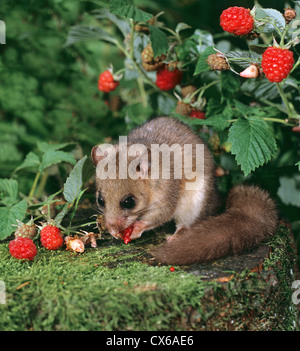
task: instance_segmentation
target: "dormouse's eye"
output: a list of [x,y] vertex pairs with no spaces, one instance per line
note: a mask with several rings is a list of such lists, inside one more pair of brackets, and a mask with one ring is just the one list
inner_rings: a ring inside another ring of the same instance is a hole
[[97,198],[97,202],[100,207],[105,207],[105,202],[101,194],[99,194]]
[[136,203],[134,197],[130,195],[120,202],[120,205],[122,209],[131,209],[135,207]]

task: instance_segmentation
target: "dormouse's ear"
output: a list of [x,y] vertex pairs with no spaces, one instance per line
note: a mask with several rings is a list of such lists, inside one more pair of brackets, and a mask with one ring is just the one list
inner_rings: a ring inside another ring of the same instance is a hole
[[147,148],[141,155],[140,158],[139,163],[137,167],[137,171],[140,172],[140,176],[143,180],[144,179],[148,178],[150,169],[151,167],[151,153],[150,149]]
[[119,146],[118,144],[114,145],[110,144],[102,144],[94,146],[91,152],[91,157],[93,162],[95,166],[97,166],[99,162],[109,155],[114,155],[118,152],[119,148]]
[[97,167],[98,162],[105,157],[106,157],[106,155],[100,152],[100,150],[98,146],[99,145],[97,145],[93,147],[91,151],[91,157],[95,167],[96,165]]
[[146,179],[148,178],[151,165],[151,151],[145,145],[141,144],[134,144],[129,147],[128,154],[130,156],[135,157],[130,163],[128,168],[129,172],[129,176],[133,179]]

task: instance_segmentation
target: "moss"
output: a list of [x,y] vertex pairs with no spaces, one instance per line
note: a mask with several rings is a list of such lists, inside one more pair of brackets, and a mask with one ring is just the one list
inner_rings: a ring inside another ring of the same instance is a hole
[[[152,241],[151,233],[126,246],[120,241],[108,239],[100,241],[97,248],[89,248],[81,255],[62,250],[52,252],[40,247],[33,262],[19,261],[9,255],[8,242],[0,243],[0,280],[4,280],[6,287],[6,304],[0,305],[0,330],[188,330],[294,330],[295,310],[291,300],[291,281],[294,279],[290,272],[293,265],[294,255],[286,228],[280,228],[277,235],[265,247],[270,247],[272,251],[268,258],[258,257],[264,251],[260,248],[244,255],[256,258],[247,269],[241,264],[234,270],[233,260],[245,262],[244,258],[239,257],[220,260],[209,264],[189,267],[175,267],[175,272],[170,272],[169,266],[155,265],[147,252]],[[263,260],[265,268],[253,273],[255,266],[260,267]],[[155,236],[155,242],[163,240],[165,234]],[[210,272],[207,276],[203,272]]]

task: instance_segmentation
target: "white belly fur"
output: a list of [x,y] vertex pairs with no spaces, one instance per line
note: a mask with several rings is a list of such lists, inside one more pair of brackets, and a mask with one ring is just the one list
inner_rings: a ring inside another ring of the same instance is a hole
[[203,208],[206,190],[203,181],[202,186],[197,190],[185,190],[178,203],[174,213],[174,219],[178,228],[182,226],[189,227],[199,216]]

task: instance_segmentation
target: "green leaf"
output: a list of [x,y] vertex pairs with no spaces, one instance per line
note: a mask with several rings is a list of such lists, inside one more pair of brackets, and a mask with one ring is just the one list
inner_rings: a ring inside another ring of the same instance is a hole
[[116,16],[106,9],[100,9],[102,10],[97,10],[93,11],[95,18],[100,19],[107,19],[115,24],[123,34],[124,38],[129,34],[131,30],[128,21],[124,20],[121,19]]
[[294,177],[293,178],[289,177],[281,177],[279,178],[280,186],[278,189],[277,195],[278,195],[284,204],[289,205],[300,207],[300,175],[294,175]]
[[298,170],[300,171],[300,161],[298,162],[294,165],[298,166]]
[[240,166],[245,175],[247,175],[252,171],[270,160],[274,155],[277,148],[275,140],[268,127],[268,126],[264,120],[254,117],[250,117],[246,119],[239,118],[229,129],[228,141],[232,144],[231,153],[234,155],[237,162]]
[[197,62],[196,68],[194,74],[195,75],[197,75],[205,71],[211,70],[210,69],[210,67],[207,62],[207,57],[212,54],[215,54],[216,52],[212,46],[208,47],[201,53],[200,52],[199,58]]
[[63,208],[57,215],[54,220],[57,225],[59,226],[65,216],[68,212],[70,208],[70,203],[68,202],[66,202]]
[[230,71],[224,71],[222,72],[221,73],[221,93],[222,97],[221,102],[234,98],[232,97],[238,92],[240,85],[240,79],[235,74]]
[[154,57],[160,56],[161,54],[165,54],[168,52],[169,48],[168,40],[167,39],[167,35],[161,30],[157,27],[150,25],[149,24],[150,38],[151,44],[153,51]]
[[77,143],[67,143],[53,144],[45,142],[39,141],[38,140],[37,145],[38,149],[42,152],[54,151],[64,149],[71,146],[71,148],[74,148],[76,144]]
[[246,105],[239,101],[235,99],[233,100],[236,108],[238,112],[240,112],[244,117],[248,115],[249,114],[253,114],[253,109],[255,108]]
[[41,164],[38,154],[37,156],[34,152],[30,152],[26,155],[25,159],[21,165],[17,167],[18,168],[14,171],[17,172],[26,168],[32,168],[37,170],[40,166]]
[[7,206],[14,204],[17,201],[18,197],[18,184],[17,180],[13,179],[0,179],[0,199],[3,204]]
[[266,9],[258,8],[256,11],[255,16],[256,20],[260,20],[267,19],[273,23],[266,23],[266,24],[263,31],[268,33],[276,31],[275,25],[276,26],[281,30],[285,28],[286,24],[284,17],[278,10],[272,9],[270,8]]
[[54,164],[57,164],[61,162],[65,162],[73,164],[77,163],[76,162],[75,158],[69,153],[63,151],[59,151],[51,150],[43,154],[42,161],[40,168],[40,171],[42,171],[47,168]]
[[15,231],[17,229],[11,225],[16,224],[17,224],[16,220],[22,221],[24,218],[26,213],[27,207],[27,203],[25,199],[20,202],[14,205],[15,206],[5,207],[0,207],[0,240],[2,240],[6,238],[11,235],[11,233]]
[[192,28],[192,27],[185,23],[181,22],[177,24],[175,31],[178,35],[180,31],[187,29]]
[[151,14],[141,10],[135,6],[129,3],[131,2],[127,0],[110,0],[109,4],[110,6],[110,12],[116,15],[118,15],[124,18],[130,18],[134,20],[135,21],[142,22],[146,22],[152,18],[154,16]]
[[106,32],[102,29],[98,27],[92,26],[85,26],[81,25],[79,26],[75,26],[71,28],[68,34],[67,40],[64,46],[68,46],[82,41],[91,40],[101,40],[109,42],[115,44],[117,43],[117,39]]
[[260,64],[262,58],[261,54],[255,53],[257,52],[234,50],[236,51],[231,51],[225,54],[230,63],[231,64],[235,64],[240,66],[244,68],[246,68],[251,64],[255,63]]
[[64,185],[64,189],[63,194],[66,200],[70,203],[71,203],[76,200],[76,199],[80,192],[83,185],[83,167],[85,162],[88,156],[84,156],[82,159],[77,162],[66,181]]

